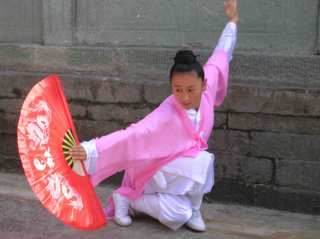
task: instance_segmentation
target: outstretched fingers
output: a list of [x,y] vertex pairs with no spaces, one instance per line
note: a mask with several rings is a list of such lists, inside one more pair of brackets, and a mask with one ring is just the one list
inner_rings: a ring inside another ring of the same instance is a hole
[[226,13],[228,9],[228,4],[225,2],[223,2],[225,10]]
[[225,13],[226,15],[229,19],[237,24],[239,19],[238,18],[237,1],[238,0],[228,0],[228,3],[224,2],[223,5],[224,3]]

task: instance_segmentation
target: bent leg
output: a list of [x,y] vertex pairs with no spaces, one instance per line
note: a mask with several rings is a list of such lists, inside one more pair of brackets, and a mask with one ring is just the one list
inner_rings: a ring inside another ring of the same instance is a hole
[[212,156],[212,159],[209,165],[206,177],[204,184],[196,183],[195,184],[189,192],[187,193],[190,197],[192,205],[193,210],[199,210],[201,206],[202,202],[203,195],[211,191],[212,188],[214,184],[214,167],[213,169],[214,163],[214,159]]
[[205,183],[203,184],[196,183],[194,187],[188,192],[188,194],[190,198],[192,206],[192,216],[185,225],[193,230],[198,231],[205,231],[206,227],[201,215],[200,210],[200,208],[202,203],[202,199],[204,194],[210,192],[212,187],[214,184],[214,178],[213,161],[212,159],[208,169]]
[[192,214],[192,210],[191,203],[189,196],[185,195],[186,196],[180,196],[168,194],[159,194],[159,198],[160,214],[159,221],[163,224],[173,229],[173,230],[177,230],[179,228],[189,220]]
[[130,206],[135,210],[146,214],[158,220],[163,224],[171,229],[176,230],[180,227],[186,222],[188,221],[192,214],[191,202],[189,196],[179,196],[159,193],[158,195],[148,195],[146,194],[135,200],[130,202]]

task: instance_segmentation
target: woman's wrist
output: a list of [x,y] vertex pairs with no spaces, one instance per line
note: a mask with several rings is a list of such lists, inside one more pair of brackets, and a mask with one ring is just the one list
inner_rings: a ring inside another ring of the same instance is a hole
[[237,26],[238,25],[239,19],[238,15],[232,18],[230,18],[230,22],[234,22]]

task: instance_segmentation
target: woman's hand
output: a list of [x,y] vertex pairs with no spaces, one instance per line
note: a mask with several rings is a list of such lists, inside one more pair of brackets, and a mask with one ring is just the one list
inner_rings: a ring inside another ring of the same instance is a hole
[[81,145],[76,145],[78,146],[74,146],[71,150],[70,148],[69,153],[72,157],[73,155],[73,160],[79,160],[83,161],[87,159],[86,151],[85,150],[83,146]]
[[224,4],[226,16],[230,19],[230,22],[234,22],[237,26],[239,21],[237,6],[237,0],[228,0],[228,3],[224,2],[223,4]]

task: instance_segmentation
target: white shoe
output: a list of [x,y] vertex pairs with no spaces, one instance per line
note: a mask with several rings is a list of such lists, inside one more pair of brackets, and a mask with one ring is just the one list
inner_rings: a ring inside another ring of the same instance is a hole
[[125,197],[117,193],[113,193],[113,198],[115,209],[115,220],[118,225],[125,227],[129,226],[132,224],[132,220],[130,216],[129,215],[129,208],[128,199]]
[[204,222],[201,216],[200,210],[193,210],[192,216],[191,217],[185,224],[188,228],[193,229],[191,230],[202,232],[206,230],[206,227]]

